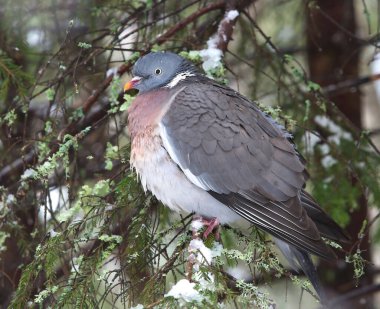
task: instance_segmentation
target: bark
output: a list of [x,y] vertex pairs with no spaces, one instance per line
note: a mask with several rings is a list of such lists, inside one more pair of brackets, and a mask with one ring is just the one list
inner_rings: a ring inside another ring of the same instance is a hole
[[[307,41],[307,54],[311,80],[323,86],[336,84],[349,79],[359,79],[359,48],[360,42],[355,34],[356,28],[354,5],[353,0],[318,0],[309,5],[306,9],[307,13],[307,23],[306,27]],[[324,285],[329,287],[330,296],[347,292],[355,287],[352,264],[334,265],[322,261],[322,267],[319,267]],[[359,130],[362,126],[361,119],[361,100],[359,92],[348,89],[335,94],[331,93],[329,97],[350,120]],[[353,239],[357,239],[363,220],[367,219],[368,214],[367,203],[364,195],[358,200],[359,208],[351,214],[352,220],[347,229]],[[349,308],[373,308],[371,296],[365,296],[365,301],[361,298],[347,300],[342,306]],[[362,243],[363,257],[370,262],[370,248],[367,234]],[[361,286],[370,285],[374,279],[368,271],[360,282]],[[334,277],[327,281],[327,274],[333,273]],[[350,176],[352,181],[355,182],[354,176]]]

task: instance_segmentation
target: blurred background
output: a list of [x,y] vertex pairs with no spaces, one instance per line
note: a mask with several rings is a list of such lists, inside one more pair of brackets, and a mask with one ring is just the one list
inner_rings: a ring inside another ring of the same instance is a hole
[[[129,138],[126,130],[127,110],[133,95],[122,94],[122,84],[131,77],[130,71],[137,58],[151,50],[170,50],[191,59],[210,76],[257,101],[264,110],[293,133],[298,150],[305,157],[310,177],[307,189],[323,207],[352,237],[352,244],[337,248],[338,260],[334,263],[315,260],[332,308],[380,308],[380,256],[379,249],[380,185],[379,181],[380,111],[380,2],[375,0],[294,0],[210,1],[134,0],[94,1],[90,0],[46,1],[0,0],[0,308],[177,308],[178,302],[164,295],[174,283],[185,277],[190,218],[172,214],[153,197],[144,194],[134,173],[129,168]],[[249,237],[226,227],[222,231],[224,251],[216,262],[201,270],[206,274],[213,273],[213,287],[199,291],[207,301],[184,304],[190,308],[319,308],[306,280],[282,265],[272,244],[262,233],[254,229]],[[229,11],[234,13],[226,29],[221,26]],[[225,38],[224,44],[213,45],[217,36]]]

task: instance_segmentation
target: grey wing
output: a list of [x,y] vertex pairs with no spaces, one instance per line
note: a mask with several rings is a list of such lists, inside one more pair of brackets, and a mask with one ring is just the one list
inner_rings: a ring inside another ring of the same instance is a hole
[[351,239],[350,235],[345,231],[330,217],[328,215],[308,193],[302,190],[301,195],[301,203],[303,207],[306,211],[308,215],[313,221],[316,225],[321,235],[326,238],[336,241],[346,243],[350,243]]
[[299,248],[327,258],[333,257],[333,253],[328,249],[322,240],[317,228],[301,205],[300,194],[308,175],[298,154],[282,129],[250,102],[232,90],[212,83],[206,84],[189,84],[177,94],[170,108],[161,120],[161,136],[168,153],[192,182],[207,191],[215,198],[222,202],[249,221],[275,236]]
[[223,194],[254,189],[273,200],[284,201],[298,195],[305,182],[307,176],[304,166],[294,148],[281,128],[267,117],[250,102],[229,88],[219,87],[213,84],[191,84],[178,93],[170,108],[161,120],[161,134],[165,146],[176,163],[204,189]]

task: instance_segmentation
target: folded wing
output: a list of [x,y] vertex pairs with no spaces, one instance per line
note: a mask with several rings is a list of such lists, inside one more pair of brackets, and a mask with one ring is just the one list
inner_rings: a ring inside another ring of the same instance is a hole
[[206,190],[214,197],[257,226],[271,234],[299,248],[325,258],[330,258],[334,256],[331,250],[325,245],[315,224],[301,204],[302,192],[307,177],[307,173],[300,157],[288,139],[289,135],[278,125],[263,113],[252,103],[231,89],[219,85],[211,82],[205,84],[197,83],[190,84],[177,94],[171,106],[163,117],[160,124],[161,129],[160,133],[166,149],[171,157],[194,184]]

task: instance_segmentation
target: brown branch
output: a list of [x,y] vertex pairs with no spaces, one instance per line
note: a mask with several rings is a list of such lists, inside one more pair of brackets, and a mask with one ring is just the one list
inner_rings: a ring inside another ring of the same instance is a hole
[[214,36],[216,48],[222,51],[223,55],[227,51],[227,47],[232,38],[233,31],[237,20],[238,15],[230,18],[229,13],[235,10],[238,14],[250,5],[256,1],[238,0],[230,1],[226,1],[226,10],[225,14],[223,18],[219,23],[218,29]]
[[328,302],[328,307],[331,308],[341,305],[350,300],[355,299],[376,293],[380,291],[380,284],[372,284],[374,285],[365,286],[353,290],[345,294],[339,296],[335,298]]
[[[211,4],[203,8],[192,14],[179,23],[170,28],[153,42],[148,47],[142,54],[147,53],[152,46],[156,44],[160,45],[166,42],[171,37],[186,26],[205,14],[215,10],[226,8],[228,11],[234,9],[241,11],[251,4],[253,1],[244,0],[239,1],[222,1]],[[28,166],[37,161],[37,151],[31,150],[21,158],[17,159],[0,170],[0,185],[8,185],[15,182],[11,176],[17,174],[18,178]],[[82,130],[87,126],[83,123],[91,124],[93,120],[98,120],[106,116],[109,105],[109,103],[100,110],[93,114],[84,122],[80,123],[76,122],[70,124],[61,131],[57,140],[54,144],[56,146],[52,148],[49,157],[59,149],[58,145],[61,138],[66,134],[74,135]],[[218,45],[223,52],[226,51],[228,43],[232,38],[232,32],[236,19],[227,21],[225,17],[221,22],[218,31],[218,36],[220,40]],[[86,99],[82,107],[86,116],[92,107],[112,82],[113,74],[107,77],[96,91]],[[133,63],[128,63],[118,67],[117,74],[121,76],[131,69]],[[122,93],[118,98],[122,101]]]
[[367,225],[366,225],[364,230],[360,235],[360,233],[357,235],[358,237],[356,241],[352,245],[350,249],[349,254],[353,254],[354,252],[355,251],[360,250],[361,245],[365,237],[366,236],[370,237],[369,236],[371,226],[380,218],[380,211],[375,217],[371,219]]
[[369,136],[373,136],[378,135],[380,134],[380,128],[377,128],[373,129],[368,132]]
[[347,88],[356,88],[364,84],[376,81],[380,79],[380,73],[372,75],[370,75],[361,77],[357,79],[353,79],[345,80],[341,82],[326,86],[322,88],[322,92],[331,96],[332,95],[336,95],[341,93],[347,91]]
[[[218,2],[205,7],[189,16],[179,23],[169,29],[152,43],[149,46],[142,54],[144,54],[148,52],[152,46],[156,44],[160,45],[164,43],[171,37],[186,26],[201,16],[209,12],[214,10],[221,9],[226,5],[224,2]],[[92,106],[98,99],[102,93],[106,90],[112,81],[113,77],[113,73],[104,80],[102,84],[83,104],[83,112],[86,114]],[[131,69],[132,63],[128,63],[121,66],[117,69],[117,74],[121,76]]]
[[[194,13],[183,20],[167,31],[156,40],[156,44],[161,44],[165,42],[166,41],[177,32],[182,29],[187,25],[194,21],[201,16],[211,11],[225,8],[226,4],[223,0],[220,2],[214,3],[207,6]],[[153,45],[155,44],[151,44],[151,46]]]
[[[12,162],[0,170],[0,185],[6,186],[14,183],[14,176],[19,177],[27,167],[37,161],[37,153],[35,150],[31,150],[26,154]],[[164,43],[180,30],[203,15],[214,10],[223,9],[227,4],[223,1],[211,4],[192,14],[179,23],[170,28],[153,42],[148,47],[142,54],[147,53],[152,46],[156,44],[160,45]],[[60,140],[65,134],[69,134],[74,135],[82,130],[87,126],[83,123],[89,124],[94,119],[100,119],[103,117],[107,116],[107,111],[110,105],[110,102],[100,110],[91,115],[86,121],[71,123],[60,132],[58,139],[54,144],[56,146],[52,148],[49,157],[59,149],[58,145]],[[84,114],[86,115],[104,92],[108,88],[112,81],[113,75],[107,77],[96,91],[86,99],[82,106]],[[131,69],[133,63],[128,63],[120,66],[117,71],[117,74],[121,76]],[[122,93],[119,96],[120,102],[122,99]]]
[[379,41],[377,40],[373,41],[373,38],[365,39],[364,39],[358,36],[353,32],[343,26],[320,7],[317,5],[313,6],[310,6],[310,14],[311,16],[315,15],[313,11],[317,12],[321,15],[329,22],[335,27],[344,33],[351,38],[357,41],[362,44],[368,44],[370,41],[373,46],[374,46],[378,48],[379,47],[376,43]]
[[216,47],[224,53],[228,50],[227,49],[228,44],[232,39],[233,30],[237,20],[237,15],[236,17],[232,19],[228,17],[228,13],[233,11],[237,8],[236,7],[230,4],[228,9],[225,14],[223,19],[220,21],[218,29],[216,36],[217,40]]

